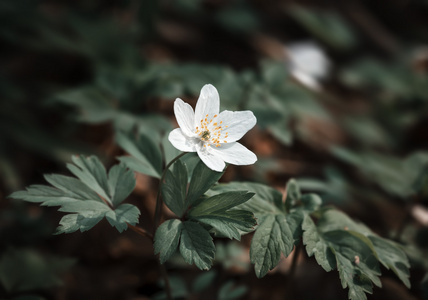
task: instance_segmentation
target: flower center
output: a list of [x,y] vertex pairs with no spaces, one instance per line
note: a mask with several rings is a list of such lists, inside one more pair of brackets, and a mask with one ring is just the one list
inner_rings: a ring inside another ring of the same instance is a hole
[[203,132],[202,133],[201,139],[207,141],[211,138],[210,131],[207,130]]
[[223,121],[217,122],[216,119],[219,115],[214,115],[212,119],[208,120],[208,113],[204,119],[200,120],[200,128],[198,125],[195,132],[200,136],[200,138],[204,143],[204,147],[214,146],[217,147],[221,147],[221,143],[227,143],[228,132],[222,133],[223,129],[229,127],[222,125]]

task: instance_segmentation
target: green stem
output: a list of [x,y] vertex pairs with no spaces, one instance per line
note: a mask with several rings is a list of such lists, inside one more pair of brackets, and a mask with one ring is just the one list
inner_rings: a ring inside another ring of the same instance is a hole
[[[161,196],[161,188],[165,178],[167,171],[170,167],[172,165],[179,159],[185,155],[187,154],[187,152],[183,152],[168,163],[162,173],[159,185],[157,194],[155,212],[154,219],[153,238],[155,235],[156,229],[158,228],[160,221],[161,215],[162,201],[163,203]],[[164,265],[160,264],[159,263],[161,275],[162,276],[165,283],[165,289],[167,296],[167,300],[172,300],[173,298],[172,299],[171,289],[167,272]]]
[[161,193],[161,188],[165,178],[167,170],[169,169],[169,167],[179,159],[188,153],[189,152],[183,152],[168,163],[163,171],[160,181],[158,190],[157,194],[154,220],[153,237],[155,234],[155,232],[159,225],[160,221],[162,204]]

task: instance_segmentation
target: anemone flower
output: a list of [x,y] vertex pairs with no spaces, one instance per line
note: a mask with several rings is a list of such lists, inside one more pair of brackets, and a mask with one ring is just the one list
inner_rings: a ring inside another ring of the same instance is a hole
[[179,127],[173,130],[169,135],[169,140],[176,149],[185,152],[196,152],[202,161],[211,169],[219,172],[223,171],[226,163],[237,165],[249,165],[255,163],[257,159],[256,155],[241,144],[237,142],[246,133],[256,125],[256,118],[251,111],[227,111],[219,112],[220,106],[219,95],[216,88],[210,84],[206,84],[202,89],[194,112],[190,105],[178,98],[174,101],[174,111]]

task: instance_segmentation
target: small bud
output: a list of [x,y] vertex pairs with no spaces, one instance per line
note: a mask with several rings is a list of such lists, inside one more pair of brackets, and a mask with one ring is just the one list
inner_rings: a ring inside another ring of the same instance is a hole
[[355,259],[354,261],[355,263],[356,264],[358,265],[360,262],[360,260],[359,256],[355,256],[354,260]]

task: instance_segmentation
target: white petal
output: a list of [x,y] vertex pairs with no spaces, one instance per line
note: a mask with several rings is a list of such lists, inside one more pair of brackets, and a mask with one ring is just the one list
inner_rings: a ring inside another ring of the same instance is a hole
[[221,157],[225,162],[236,165],[247,165],[254,164],[257,160],[257,156],[251,151],[241,144],[237,142],[229,144],[222,144],[221,147],[212,148],[212,152],[217,156]]
[[196,152],[194,139],[188,137],[184,135],[181,129],[182,128],[177,128],[173,130],[169,134],[168,138],[172,145],[179,150],[185,152]]
[[194,126],[200,126],[200,121],[206,119],[207,117],[208,121],[214,117],[214,115],[218,115],[219,111],[220,105],[219,95],[216,88],[212,84],[208,84],[203,86],[198,100],[195,109],[195,121]]
[[[223,111],[219,116],[217,122],[220,127],[220,121],[222,128],[220,140],[221,144],[226,139],[228,143],[237,141],[251,129],[255,126],[257,119],[251,111],[235,111],[237,112],[229,111]],[[225,138],[227,132],[228,137]]]
[[200,159],[204,162],[206,166],[213,170],[218,172],[222,172],[225,167],[225,162],[212,151],[209,151],[214,149],[197,148],[197,152]]
[[182,130],[184,134],[188,136],[192,136],[195,129],[194,124],[194,115],[193,108],[188,104],[179,98],[177,98],[174,103],[174,111],[178,124]]
[[296,79],[302,84],[309,88],[314,90],[319,91],[321,88],[316,78],[312,76],[297,69],[293,70],[292,69],[291,73],[294,77]]

